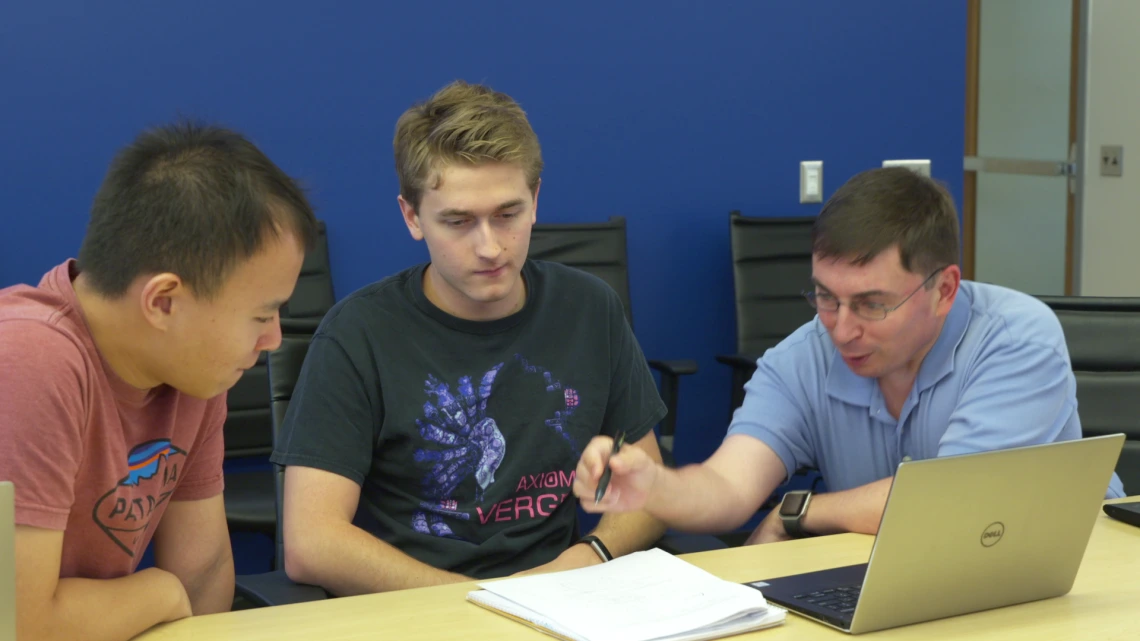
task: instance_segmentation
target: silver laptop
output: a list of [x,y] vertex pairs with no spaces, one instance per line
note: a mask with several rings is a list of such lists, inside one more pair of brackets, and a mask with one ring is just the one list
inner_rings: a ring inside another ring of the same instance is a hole
[[1049,444],[902,463],[898,468],[868,563],[749,583],[771,602],[852,635],[1064,595],[1071,590],[1126,436],[1118,434]]
[[12,482],[0,482],[0,641],[15,641],[16,633],[15,573],[14,552],[14,490]]

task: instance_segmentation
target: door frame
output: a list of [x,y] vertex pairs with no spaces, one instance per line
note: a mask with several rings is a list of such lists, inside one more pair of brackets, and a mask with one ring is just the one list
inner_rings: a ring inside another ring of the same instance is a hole
[[[1087,23],[1088,0],[1072,0],[1072,16],[1068,137],[1070,149],[1076,153],[1071,157],[1076,163],[1075,189],[1070,189],[1067,197],[1064,295],[1073,295],[1079,288],[1079,198],[1084,168],[1083,123],[1084,70],[1086,53],[1084,27]],[[978,132],[978,96],[981,0],[967,0],[967,25],[964,156],[977,156]],[[963,254],[963,277],[973,280],[975,274],[977,172],[964,169],[962,215]]]

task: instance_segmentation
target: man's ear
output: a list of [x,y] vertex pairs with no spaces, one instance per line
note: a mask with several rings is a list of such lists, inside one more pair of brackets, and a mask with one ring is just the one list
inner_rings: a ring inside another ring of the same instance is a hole
[[536,223],[537,221],[538,198],[541,185],[541,177],[537,183],[533,192],[532,197],[533,201],[532,216],[532,225]]
[[423,240],[424,237],[419,216],[415,209],[402,195],[398,195],[398,203],[400,207],[404,221],[413,239],[417,241]]
[[177,311],[190,293],[185,285],[178,276],[172,273],[161,273],[151,277],[144,283],[140,295],[140,303],[143,315],[147,322],[152,326],[161,331],[166,331],[171,327],[173,314]]
[[960,288],[960,283],[962,279],[961,269],[957,264],[947,266],[937,278],[937,288],[939,295],[939,299],[937,305],[936,314],[940,316],[946,316],[952,307]]

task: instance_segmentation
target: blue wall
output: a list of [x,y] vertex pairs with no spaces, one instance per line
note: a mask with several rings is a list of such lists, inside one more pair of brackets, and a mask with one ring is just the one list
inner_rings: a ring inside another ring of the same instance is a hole
[[395,120],[406,107],[454,78],[485,82],[514,96],[528,112],[543,144],[547,163],[539,215],[545,221],[586,221],[621,215],[628,217],[636,331],[649,357],[698,359],[702,373],[683,382],[678,443],[681,461],[702,459],[716,448],[728,419],[729,372],[713,356],[733,350],[735,338],[727,215],[734,207],[750,215],[811,215],[818,207],[798,204],[798,160],[824,159],[826,196],[851,174],[891,158],[932,158],[934,173],[960,195],[964,104],[965,6],[957,2],[819,0],[811,2],[458,2],[270,2],[104,3],[3,2],[0,25],[0,285],[31,281],[78,249],[92,195],[113,152],[144,127],[182,114],[219,121],[245,131],[288,172],[306,181],[329,228],[335,283],[340,296],[426,257],[426,249],[410,240],[398,214],[390,141]]

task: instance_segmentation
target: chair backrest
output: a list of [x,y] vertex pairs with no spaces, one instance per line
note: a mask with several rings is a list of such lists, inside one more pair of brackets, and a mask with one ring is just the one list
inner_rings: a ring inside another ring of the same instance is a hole
[[1053,309],[1061,323],[1077,383],[1078,410],[1084,435],[1094,436],[1121,432],[1127,437],[1116,470],[1129,494],[1140,492],[1140,298],[1063,297],[1041,296],[1042,300]]
[[624,217],[611,217],[608,222],[594,223],[544,223],[533,225],[528,258],[560,263],[580,269],[601,278],[616,292],[624,305],[628,322],[633,323],[628,270],[626,222]]
[[816,315],[801,293],[811,283],[811,230],[815,217],[747,217],[734,210],[730,215],[730,229],[737,325],[737,353],[758,357],[767,349],[774,346]]
[[[275,445],[281,433],[290,400],[299,378],[302,366],[312,339],[312,335],[306,334],[284,335],[280,348],[270,353],[268,361],[268,375],[272,413],[272,440]],[[284,466],[273,464],[274,470],[276,501],[276,548],[275,562],[278,570],[283,567],[284,557],[282,528],[283,518]]]
[[227,394],[227,416],[223,428],[226,457],[258,456],[268,454],[271,448],[268,394],[269,384],[266,364],[267,360],[263,352],[254,367],[246,371]]
[[293,319],[321,319],[336,302],[332,279],[326,228],[324,221],[318,221],[318,237],[312,250],[306,254],[294,292],[282,310],[282,317]]
[[[257,456],[268,455],[272,447],[269,387],[266,356],[263,352],[256,365],[245,373],[228,393],[227,399],[228,413],[224,429],[226,457]],[[293,294],[280,313],[284,332],[314,332],[320,320],[335,303],[325,224],[319,221],[319,234],[313,250],[307,253]]]

